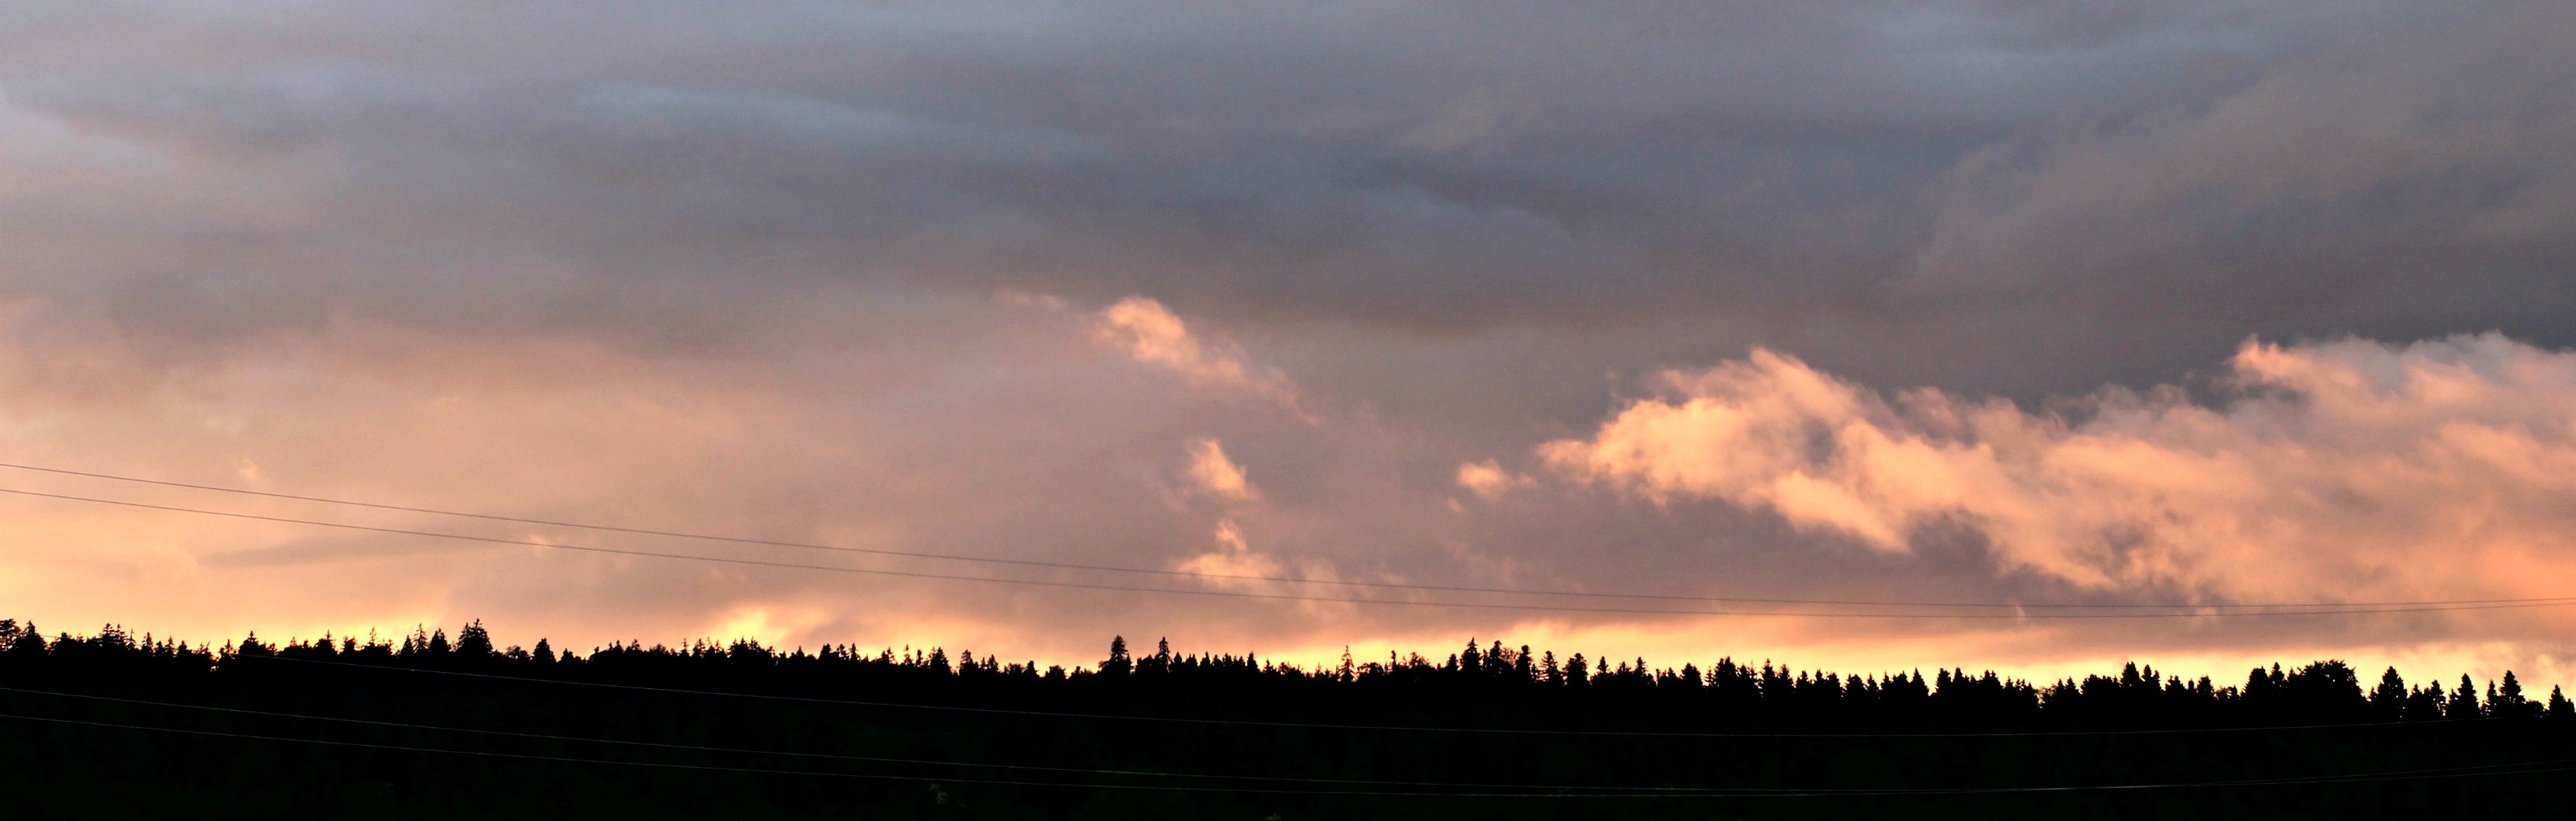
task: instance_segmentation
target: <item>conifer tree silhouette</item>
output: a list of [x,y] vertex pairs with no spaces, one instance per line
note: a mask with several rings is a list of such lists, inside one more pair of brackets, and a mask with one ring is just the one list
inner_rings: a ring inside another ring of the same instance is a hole
[[2444,707],[2444,717],[2452,719],[2467,719],[2478,718],[2483,715],[2480,705],[2477,691],[2469,676],[2463,674],[2456,689],[2452,691]]
[[2403,717],[2409,691],[2403,679],[2392,665],[2387,668],[2369,697],[2374,713],[2382,720],[2394,721]]
[[1113,638],[1108,658],[1099,664],[1099,672],[1104,675],[1116,677],[1126,676],[1132,670],[1132,661],[1122,635]]
[[2538,710],[2529,710],[2533,706],[2527,701],[2522,687],[2513,671],[2509,670],[2504,672],[2500,685],[2496,685],[2496,693],[2490,700],[2490,713],[2500,717],[2520,717],[2530,714],[2536,714]]
[[479,619],[461,627],[453,651],[457,659],[468,664],[478,664],[487,660],[496,655],[494,645],[488,632]]
[[[454,637],[422,629],[392,645],[371,636],[272,641],[251,634],[213,651],[105,625],[94,635],[47,639],[25,623],[0,619],[0,686],[71,689],[219,707],[420,721],[535,735],[459,740],[453,729],[412,731],[379,723],[349,740],[587,758],[596,751],[541,736],[615,736],[662,746],[653,760],[717,767],[752,766],[741,753],[690,753],[691,746],[1145,771],[1215,771],[1332,779],[1800,787],[1879,786],[1919,775],[1924,783],[1993,783],[1997,765],[2018,783],[2186,782],[2268,772],[2325,773],[2439,767],[2446,750],[2480,749],[2479,766],[2549,758],[2576,732],[2576,703],[2507,671],[2482,699],[2473,678],[2411,688],[2392,666],[2366,692],[2352,667],[2334,659],[2252,668],[2242,688],[2184,679],[2142,662],[2038,686],[1990,671],[1838,671],[1779,664],[1614,662],[1474,640],[1442,664],[1413,654],[1360,665],[1349,650],[1310,669],[1249,654],[1179,653],[1162,639],[1151,658],[1131,658],[1121,636],[1097,672],[1015,663],[969,649],[772,648],[751,637],[668,646],[624,642],[573,654],[540,637],[528,651],[493,652],[494,634],[471,620]],[[324,725],[251,721],[244,712],[194,725],[160,708],[74,715],[274,737],[240,742],[256,756],[199,741],[166,758],[227,773],[297,761],[319,784],[449,769],[417,765],[391,750],[313,757],[277,740]],[[610,767],[467,763],[452,777],[478,791],[524,789],[542,779],[589,779],[584,794],[609,795],[645,780]],[[2544,715],[2554,720],[2341,729],[2314,725]],[[1455,733],[1488,729],[1575,734],[1499,742]],[[9,690],[1,714],[63,707]],[[727,790],[749,802],[794,793],[779,783]],[[1999,745],[2045,744],[2046,756],[1992,755]],[[2488,792],[2554,783],[2523,777],[2481,783]],[[1712,740],[1688,734],[1779,733],[1767,741]],[[1004,792],[955,790],[959,804],[994,800]],[[944,712],[909,717],[894,704],[933,705]],[[1425,728],[1439,732],[1349,731],[1353,726]],[[0,743],[58,737],[18,730]],[[1101,716],[1194,722],[1124,724]],[[1638,819],[1698,817],[1636,809]],[[1634,735],[1615,739],[1584,738],[1593,729]],[[1027,711],[1073,715],[1031,720]]]

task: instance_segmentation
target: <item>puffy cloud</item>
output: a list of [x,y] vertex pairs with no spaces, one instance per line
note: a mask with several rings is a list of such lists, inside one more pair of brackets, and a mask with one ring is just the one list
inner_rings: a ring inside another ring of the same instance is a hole
[[1219,521],[1213,534],[1217,549],[1190,557],[1174,566],[1177,570],[1219,577],[1208,579],[1208,583],[1221,587],[1255,587],[1268,590],[1273,584],[1228,576],[1278,577],[1282,571],[1280,564],[1273,558],[1253,550],[1237,522],[1229,517]]
[[2540,349],[2488,333],[2394,346],[2358,340],[2299,345],[2248,343],[2229,361],[2224,400],[2204,404],[2176,385],[2144,392],[2108,389],[2058,411],[2031,414],[2004,400],[1969,400],[1926,388],[1887,397],[1768,350],[1706,370],[1666,373],[1666,397],[1639,400],[1618,411],[1590,437],[1544,444],[1542,459],[1568,476],[1626,490],[1666,505],[1703,498],[1772,511],[1802,531],[1831,534],[1883,551],[1905,551],[1951,526],[1981,535],[2001,563],[2090,587],[2190,590],[2215,600],[2553,596],[2576,571],[2576,353]]
[[1456,473],[1457,484],[1474,494],[1489,501],[1497,499],[1514,488],[1531,484],[1530,477],[1510,473],[1501,468],[1496,460],[1489,459],[1479,462],[1460,463]]
[[1302,620],[1329,622],[1351,622],[1357,614],[1356,605],[1328,600],[1349,593],[1345,589],[1272,580],[1286,577],[1333,582],[1341,577],[1331,562],[1312,558],[1298,563],[1293,573],[1279,557],[1254,549],[1237,518],[1224,516],[1215,524],[1214,549],[1188,557],[1172,565],[1179,572],[1205,574],[1200,583],[1215,589],[1247,591],[1266,595],[1315,597],[1287,602],[1263,602],[1263,607],[1294,614]]
[[1219,440],[1212,438],[1198,438],[1187,443],[1191,460],[1188,475],[1200,491],[1219,499],[1238,502],[1257,500],[1260,496],[1259,491],[1249,483],[1243,468],[1232,461],[1225,453]]
[[1245,362],[1241,349],[1229,343],[1207,341],[1192,332],[1182,320],[1157,300],[1132,295],[1102,310],[1098,315],[1094,338],[1142,363],[1167,368],[1194,384],[1214,385],[1248,391],[1294,408],[1297,390],[1277,368],[1254,369]]

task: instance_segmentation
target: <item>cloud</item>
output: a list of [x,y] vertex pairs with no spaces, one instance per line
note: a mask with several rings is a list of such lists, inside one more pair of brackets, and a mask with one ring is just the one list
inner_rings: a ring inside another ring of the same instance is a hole
[[[1177,564],[1174,568],[1183,572],[1209,574],[1215,576],[1242,576],[1277,577],[1283,570],[1275,559],[1252,550],[1239,525],[1231,518],[1219,520],[1214,535],[1216,550],[1196,555]],[[1206,580],[1209,584],[1220,587],[1256,587],[1268,590],[1274,583],[1243,579],[1214,578]]]
[[[2307,493],[2263,508],[2308,523],[2332,500],[2373,505],[2341,527],[2441,536],[2382,488],[2343,488],[2290,470],[2320,452],[2449,465],[2398,447],[2255,435],[2253,411],[2304,420],[2288,376],[2196,405],[2155,391],[2041,406],[2044,396],[2177,382],[2254,338],[2419,340],[2490,328],[2542,347],[2576,346],[2570,124],[2569,4],[2542,0],[2439,4],[2336,0],[1928,0],[1900,3],[1153,4],[632,2],[489,14],[452,3],[0,3],[0,445],[33,461],[292,492],[907,550],[1157,568],[1208,553],[1219,516],[1279,567],[1360,578],[1620,591],[2033,599],[2296,588],[2488,588],[2508,565],[2554,572],[2485,529],[2542,527],[2506,486],[2485,519],[2462,474],[2424,480],[2472,537],[2444,557],[2278,531],[2218,493]],[[64,627],[115,619],[198,637],[484,619],[578,643],[728,630],[750,612],[775,641],[962,641],[1096,662],[1099,636],[1191,627],[1194,646],[1241,649],[1493,633],[1546,621],[1513,613],[1370,607],[1328,614],[1203,601],[456,550],[18,500],[0,534],[23,551],[0,574],[0,599]],[[1565,629],[1645,648],[1811,653],[2032,664],[2125,648],[2223,653],[2444,641],[2576,658],[2552,617],[2158,627],[2006,626],[1973,643],[1948,624],[1715,632],[1709,623],[1597,614]],[[1683,468],[1685,413],[1650,435],[1602,383],[1758,347],[1800,357],[1745,383],[1800,400],[1731,398],[1750,439],[1720,467]],[[1626,435],[1663,473],[1487,456]],[[1252,499],[1228,500],[1192,476],[1188,437],[1216,435]],[[2112,451],[2125,407],[2145,444],[2079,472],[2084,447]],[[2210,414],[2244,441],[2200,449],[2176,429]],[[2158,494],[2183,515],[2099,537]],[[1960,422],[1869,387],[1927,385]],[[2047,496],[2105,486],[2104,512]],[[2145,464],[2198,479],[2151,492]],[[2285,352],[2335,363],[2331,344]],[[1757,432],[1809,425],[1795,444]]]
[[1503,470],[1495,460],[1488,459],[1481,462],[1460,463],[1456,475],[1457,484],[1478,496],[1489,501],[1497,499],[1514,488],[1528,485],[1533,481],[1530,477],[1509,473]]
[[1200,491],[1219,499],[1232,502],[1254,501],[1260,498],[1260,492],[1249,483],[1243,468],[1232,461],[1223,451],[1221,442],[1213,438],[1197,438],[1187,443],[1192,462],[1187,473]]
[[2248,343],[2229,361],[2223,401],[2206,405],[2175,385],[2141,393],[2109,388],[2062,412],[2028,413],[2002,400],[1970,400],[1927,389],[1886,397],[1768,350],[1711,369],[1665,373],[1666,396],[1631,402],[1587,438],[1553,441],[1539,448],[1543,460],[1564,475],[1672,505],[1705,498],[1773,512],[1801,531],[1832,535],[1879,551],[1906,552],[1950,526],[1975,532],[2003,565],[2097,588],[2183,590],[2218,600],[2509,597],[2547,596],[2576,574],[2576,414],[2576,353],[2541,349],[2491,334],[2395,345],[2356,340],[2298,345]]
[[[2075,256],[2089,257],[2095,269],[2134,254],[2162,255],[2185,243],[2220,244],[2219,254],[2275,254],[2321,250],[2280,237],[2256,243],[2243,230],[2321,232],[2372,244],[2442,237],[2464,244],[2563,246],[2563,238],[2530,233],[2528,228],[2565,221],[2576,149],[2553,137],[2576,124],[2576,104],[2554,92],[2570,61],[2535,46],[2576,19],[2565,7],[2526,6],[2441,25],[2396,59],[2355,64],[2338,55],[2285,61],[2273,74],[2203,105],[2154,113],[2098,129],[2039,131],[1973,151],[1955,167],[1937,223],[1919,255],[1920,276],[1962,279],[2013,279],[2074,274]],[[2472,197],[2433,191],[2473,180],[2481,190]],[[2385,225],[2396,234],[2356,231],[2365,225]]]
[[[615,345],[713,347],[822,319],[796,316],[809,290],[836,284],[1055,294],[1091,306],[1142,293],[1187,310],[1192,331],[1260,322],[1263,362],[1288,363],[1304,391],[1330,377],[1280,350],[1325,334],[1380,333],[1399,345],[1531,332],[1549,336],[1516,392],[1767,344],[1856,375],[2035,395],[2166,378],[2247,336],[2408,338],[2490,327],[2549,344],[2576,344],[2576,298],[2559,287],[2576,195],[2565,170],[2569,53],[2546,42],[2571,12],[2547,0],[2469,4],[2099,0],[1799,4],[1730,1],[1603,9],[1564,1],[1468,15],[1451,5],[1157,4],[1137,14],[974,2],[869,6],[646,3],[484,19],[432,2],[392,16],[361,2],[274,8],[146,0],[135,13],[36,1],[0,31],[0,230],[0,297],[36,296],[110,315],[149,365],[178,368],[354,316],[506,336],[578,332]],[[1567,401],[1530,415],[1580,419]],[[2063,341],[2036,353],[2023,342],[2038,332]]]
[[1327,600],[1349,592],[1340,588],[1266,580],[1289,577],[1330,582],[1340,578],[1331,562],[1313,558],[1300,563],[1293,574],[1279,558],[1253,548],[1236,518],[1228,517],[1218,520],[1214,533],[1215,549],[1189,557],[1173,565],[1174,570],[1207,575],[1199,581],[1214,589],[1247,591],[1270,595],[1322,597],[1275,603],[1275,609],[1307,621],[1343,622],[1354,619],[1357,605]]
[[1294,407],[1298,394],[1293,384],[1275,368],[1255,369],[1245,363],[1241,349],[1228,343],[1212,343],[1191,332],[1185,323],[1160,302],[1150,298],[1130,296],[1098,313],[1094,339],[1128,355],[1138,362],[1165,368],[1196,384],[1242,390]]

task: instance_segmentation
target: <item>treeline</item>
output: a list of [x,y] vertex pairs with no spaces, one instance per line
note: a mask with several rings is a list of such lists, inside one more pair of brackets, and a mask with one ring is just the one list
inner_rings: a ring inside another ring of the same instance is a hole
[[1100,662],[1067,669],[942,648],[773,648],[750,640],[564,650],[547,641],[504,645],[479,623],[394,637],[245,638],[212,648],[110,628],[78,636],[0,620],[0,817],[797,818],[1137,819],[1712,818],[2102,819],[2371,817],[2431,810],[2531,816],[2576,802],[2576,722],[2562,693],[2530,697],[2516,677],[2410,685],[2390,671],[2371,682],[2336,660],[2252,670],[2242,684],[2168,676],[2146,667],[2042,684],[1964,669],[1851,674],[1728,659],[1671,666],[1476,642],[1447,653],[1296,665],[1242,655],[1135,650],[1115,639]]
[[[748,639],[669,646],[619,642],[581,654],[540,639],[530,647],[498,645],[479,620],[456,631],[418,629],[398,640],[328,636],[271,643],[252,635],[217,648],[134,635],[112,624],[92,635],[59,634],[49,640],[31,624],[0,619],[0,673],[177,683],[220,677],[338,676],[335,670],[276,663],[307,662],[633,685],[871,696],[889,693],[955,699],[1045,695],[1057,702],[1172,705],[1201,700],[1230,701],[1230,712],[1294,709],[1298,700],[1396,705],[1475,704],[1528,699],[1514,714],[1552,713],[1590,723],[1624,720],[1656,724],[1975,729],[2215,727],[2289,723],[2390,722],[2539,717],[2576,719],[2576,706],[2555,686],[2544,699],[2531,697],[2511,670],[2481,687],[2465,674],[2455,684],[2410,685],[2392,666],[2367,687],[2353,668],[2336,659],[2251,670],[2241,686],[2171,676],[2131,662],[2118,672],[2040,684],[1962,668],[1854,675],[1721,658],[1709,666],[1652,667],[1644,658],[1615,661],[1472,641],[1438,662],[1417,654],[1362,662],[1345,654],[1339,664],[1313,669],[1241,655],[1175,653],[1164,641],[1151,653],[1135,654],[1117,637],[1097,666],[1068,669],[935,648],[865,650],[848,644],[783,650]],[[1280,704],[1243,703],[1252,693]]]

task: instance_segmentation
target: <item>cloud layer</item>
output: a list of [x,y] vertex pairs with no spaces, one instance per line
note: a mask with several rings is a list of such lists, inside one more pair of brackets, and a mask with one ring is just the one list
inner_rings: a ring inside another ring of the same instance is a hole
[[[1362,581],[1715,595],[2037,601],[2524,596],[2564,577],[2565,352],[2576,345],[2576,140],[2568,3],[1878,0],[1808,3],[1030,3],[646,2],[552,4],[23,1],[0,14],[0,459],[246,488],[859,547],[1137,568],[1224,567]],[[2554,665],[2571,635],[2548,611],[2253,623],[1858,623],[1301,604],[767,571],[354,535],[23,499],[0,501],[0,598],[53,629],[112,619],[194,637],[486,620],[572,645],[750,630],[781,641],[937,642],[1080,663],[1103,635],[1171,632],[1182,646],[1337,653],[1507,636],[1593,653],[1785,655],[1840,664],[2071,664],[2115,651],[2222,666],[2273,653]],[[26,475],[0,486],[519,538],[963,574],[980,567],[438,520]],[[1200,591],[1295,589],[1235,579]]]

